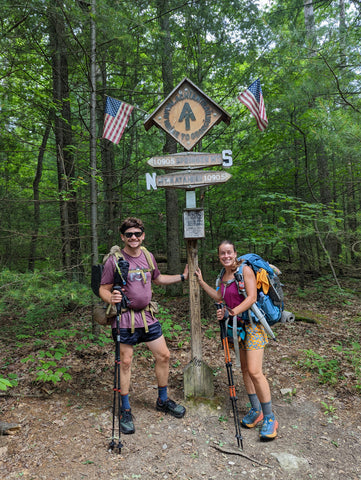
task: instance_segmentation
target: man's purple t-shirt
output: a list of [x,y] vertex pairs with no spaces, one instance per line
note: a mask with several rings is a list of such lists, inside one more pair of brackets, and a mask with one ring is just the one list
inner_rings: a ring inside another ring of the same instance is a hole
[[[158,267],[153,254],[151,254],[155,268],[153,272],[145,271],[150,269],[144,253],[142,251],[140,257],[132,257],[128,255],[122,250],[122,254],[125,260],[129,262],[129,271],[136,270],[133,272],[129,272],[124,291],[131,303],[131,307],[134,311],[135,328],[141,328],[145,326],[141,312],[150,302],[152,297],[151,285],[151,281],[157,278],[160,274]],[[114,284],[115,259],[111,255],[105,263],[102,274],[101,285],[110,284]],[[120,321],[120,328],[131,328],[131,311],[122,313]],[[153,318],[150,312],[145,311],[146,320],[148,325],[154,324],[157,320]],[[115,316],[111,323],[112,328],[116,328],[116,319]],[[144,282],[144,276],[145,274],[146,282]]]

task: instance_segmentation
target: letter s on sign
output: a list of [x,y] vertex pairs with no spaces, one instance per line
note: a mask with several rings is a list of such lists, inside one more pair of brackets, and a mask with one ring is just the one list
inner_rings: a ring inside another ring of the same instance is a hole
[[232,152],[231,150],[224,150],[222,151],[223,167],[230,167],[233,165]]

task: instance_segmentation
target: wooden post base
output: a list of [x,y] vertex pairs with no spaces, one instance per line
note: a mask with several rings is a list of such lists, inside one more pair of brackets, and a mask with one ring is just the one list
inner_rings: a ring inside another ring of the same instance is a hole
[[184,380],[184,393],[185,399],[193,398],[197,398],[201,397],[211,399],[214,395],[214,387],[213,378],[214,378],[212,370],[206,363],[201,360],[194,359],[193,361],[188,364],[185,368],[183,376]]

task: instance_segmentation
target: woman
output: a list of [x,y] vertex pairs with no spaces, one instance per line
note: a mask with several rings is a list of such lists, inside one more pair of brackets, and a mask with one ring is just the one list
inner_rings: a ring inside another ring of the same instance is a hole
[[260,431],[260,440],[270,440],[277,436],[278,423],[272,410],[271,395],[268,382],[262,370],[264,347],[269,342],[263,326],[258,322],[249,322],[248,311],[257,298],[257,291],[256,280],[253,270],[247,264],[243,268],[243,275],[247,297],[239,294],[237,285],[234,278],[234,274],[237,270],[241,262],[237,262],[237,254],[234,244],[227,240],[223,240],[217,249],[220,261],[224,268],[224,273],[221,279],[220,288],[216,290],[209,286],[203,279],[201,271],[198,267],[195,273],[201,286],[207,294],[217,302],[224,302],[225,308],[217,309],[217,320],[223,320],[227,309],[231,316],[238,316],[238,325],[242,325],[245,331],[245,338],[240,341],[240,352],[241,368],[245,386],[251,405],[251,409],[242,420],[242,425],[248,428],[252,428],[263,421]]

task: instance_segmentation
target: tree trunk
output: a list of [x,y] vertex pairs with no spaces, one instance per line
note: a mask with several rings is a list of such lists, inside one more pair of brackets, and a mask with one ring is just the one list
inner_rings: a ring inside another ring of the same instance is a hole
[[[119,218],[122,214],[120,205],[117,209],[119,202],[119,195],[114,187],[116,183],[115,158],[114,146],[110,141],[103,139],[100,144],[101,150],[101,169],[103,202],[99,214],[100,219],[99,226],[99,234],[102,244],[105,249],[104,253],[108,252],[111,246],[119,241],[117,233],[119,224]],[[100,65],[100,72],[99,76],[101,85],[98,90],[102,92],[101,99],[98,103],[98,126],[101,131],[103,127],[105,106],[105,94],[107,87],[107,62],[103,59],[97,63]]]
[[311,0],[303,0],[304,8],[305,27],[306,31],[306,39],[308,42],[310,46],[313,46],[315,39],[315,22],[314,18],[313,1]]
[[[324,144],[322,138],[317,148],[316,155],[319,191],[321,203],[328,209],[331,207],[332,197],[332,192],[330,186],[332,180],[329,174],[329,160],[328,155],[325,150]],[[313,0],[304,0],[304,12],[306,36],[307,45],[313,50],[316,48],[317,40],[315,30],[315,23],[313,5]],[[331,232],[326,232],[326,240],[323,241],[331,257],[337,257],[340,253],[340,246],[336,236]],[[317,232],[317,237],[321,239],[320,232]],[[316,51],[312,51],[311,56],[315,55]]]
[[[347,233],[347,238],[346,242],[349,253],[349,258],[353,263],[355,260],[355,255],[354,246],[357,241],[357,236],[355,232],[357,232],[357,203],[355,193],[357,189],[352,158],[347,161],[347,166],[349,174],[347,178],[346,189],[347,194],[346,197],[346,216],[345,229]],[[345,10],[345,4],[344,0],[339,0],[339,24],[340,64],[341,68],[345,66],[347,61],[347,53],[346,49],[347,45],[346,40],[347,28]]]
[[349,160],[348,165],[348,169],[349,173],[348,177],[346,190],[347,192],[347,203],[346,207],[347,215],[347,221],[348,239],[347,243],[349,247],[351,261],[354,262],[356,257],[355,254],[355,246],[359,238],[356,232],[358,227],[357,216],[357,199],[356,201],[357,182],[355,178],[353,162]]
[[[183,270],[180,261],[179,226],[178,209],[178,193],[176,189],[166,189],[165,193],[166,197],[167,231],[167,273],[172,274],[181,273]],[[163,89],[166,97],[173,89],[173,78],[172,49],[169,25],[169,15],[165,12],[169,11],[168,0],[157,0],[157,6],[160,28],[162,36],[161,47],[162,69]],[[175,140],[167,134],[163,153],[168,154],[177,153],[177,144]],[[168,294],[172,296],[182,294],[182,289],[180,284],[175,284],[167,287]]]
[[90,103],[90,166],[91,214],[91,251],[92,265],[96,265],[98,262],[98,247],[97,224],[97,183],[96,179],[97,173],[97,157],[96,153],[97,139],[96,108],[96,30],[94,18],[96,13],[95,6],[95,0],[92,0],[91,5],[91,16],[90,20],[91,38],[91,54],[90,77],[91,96]]
[[344,0],[339,0],[339,35],[340,41],[339,39],[340,49],[340,65],[343,67],[346,61],[346,33],[347,31],[346,26],[345,5]]
[[40,212],[39,189],[39,185],[41,180],[42,174],[43,159],[48,139],[50,134],[51,126],[51,114],[49,114],[47,121],[46,128],[43,137],[38,156],[37,168],[33,184],[34,213],[34,224],[30,247],[29,260],[28,267],[30,271],[34,271],[35,263],[37,241],[40,221]]
[[64,21],[58,8],[61,4],[57,1],[51,3],[48,8],[49,16],[49,34],[53,76],[53,100],[55,107],[54,118],[59,192],[60,200],[61,233],[62,239],[62,260],[69,279],[82,280],[84,272],[81,262],[81,251],[76,192],[74,187],[75,169],[75,163],[72,151],[73,144],[71,128],[72,124],[70,102],[69,97],[70,93],[69,88],[66,36]]

